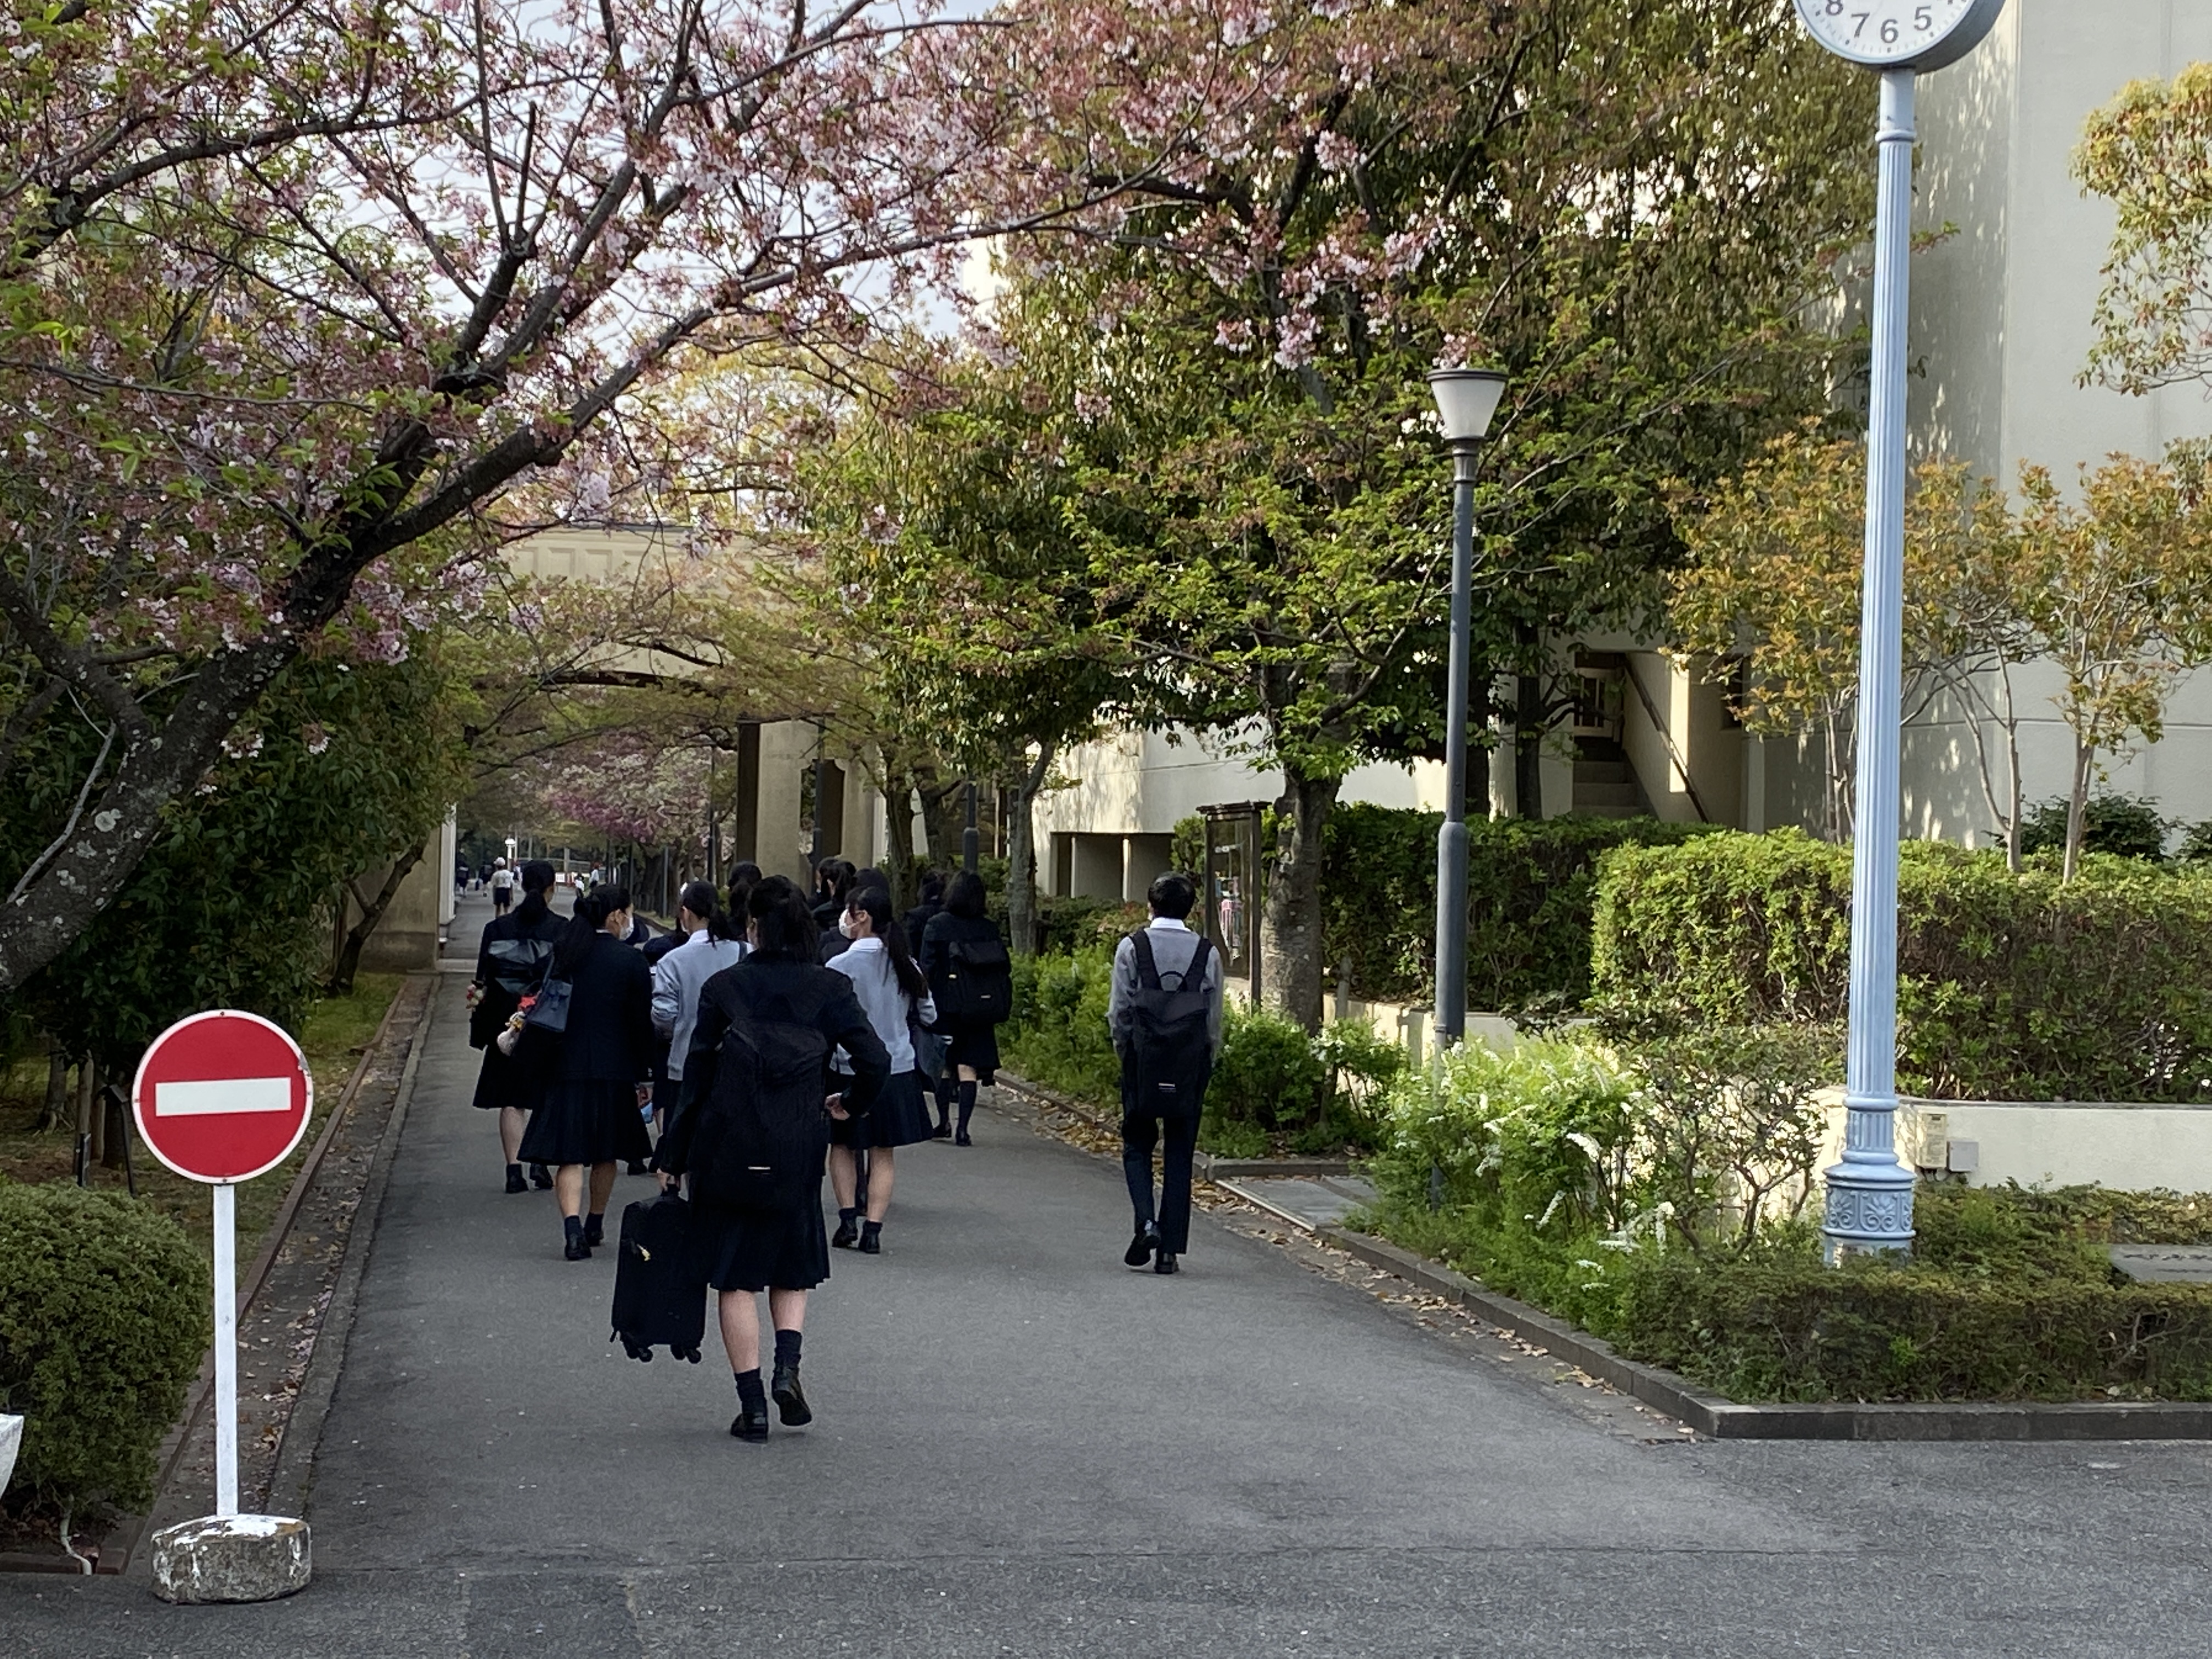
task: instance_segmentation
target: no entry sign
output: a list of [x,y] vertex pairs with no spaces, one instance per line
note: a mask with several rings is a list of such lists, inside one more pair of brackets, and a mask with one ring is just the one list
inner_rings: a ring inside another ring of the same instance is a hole
[[236,1182],[260,1175],[283,1161],[305,1133],[312,1102],[312,1081],[299,1048],[278,1025],[252,1013],[219,1009],[191,1016],[171,1026],[155,1041],[141,1062],[133,1087],[133,1111],[141,1136],[161,1163],[184,1176],[210,1183]]

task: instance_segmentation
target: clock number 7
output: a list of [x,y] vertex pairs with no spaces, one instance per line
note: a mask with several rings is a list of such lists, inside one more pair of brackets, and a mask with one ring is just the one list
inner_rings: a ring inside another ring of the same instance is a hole
[[1865,26],[1871,15],[1868,11],[1851,14],[1856,21],[1854,38],[1863,35]]

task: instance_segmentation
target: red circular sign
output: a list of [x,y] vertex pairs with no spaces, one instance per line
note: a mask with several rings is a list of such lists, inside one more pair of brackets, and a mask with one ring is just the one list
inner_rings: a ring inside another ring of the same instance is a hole
[[158,1160],[179,1175],[210,1183],[235,1182],[259,1176],[283,1161],[304,1135],[312,1104],[313,1083],[298,1045],[278,1025],[252,1013],[219,1009],[187,1017],[162,1033],[148,1049],[134,1080],[132,1104],[138,1131]]

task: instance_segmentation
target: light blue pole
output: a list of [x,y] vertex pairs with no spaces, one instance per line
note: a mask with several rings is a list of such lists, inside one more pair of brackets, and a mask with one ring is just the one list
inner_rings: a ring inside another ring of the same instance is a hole
[[1894,1152],[1898,872],[1900,806],[1901,648],[1908,274],[1916,71],[1907,67],[1881,73],[1862,637],[1844,1149],[1841,1161],[1826,1170],[1825,1248],[1831,1261],[1848,1253],[1911,1249],[1915,1176]]
[[1438,835],[1436,944],[1436,1028],[1438,1049],[1462,1041],[1465,1024],[1468,906],[1468,831],[1465,821],[1471,657],[1471,592],[1476,444],[1470,439],[1453,442],[1455,509],[1447,702],[1444,817]]

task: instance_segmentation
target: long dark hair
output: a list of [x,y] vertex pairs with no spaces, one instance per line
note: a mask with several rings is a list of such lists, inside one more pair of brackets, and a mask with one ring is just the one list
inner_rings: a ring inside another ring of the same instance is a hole
[[848,899],[848,909],[866,915],[872,923],[875,936],[883,941],[901,990],[908,997],[918,1000],[929,990],[927,978],[915,959],[903,928],[893,915],[888,890],[879,886],[871,886],[856,890]]
[[517,922],[525,927],[532,926],[548,915],[550,910],[545,896],[556,880],[555,867],[547,860],[535,860],[524,863],[520,872],[524,896],[515,912]]
[[739,931],[722,905],[719,893],[713,884],[702,879],[685,884],[680,893],[678,900],[679,906],[703,921],[709,937],[715,939],[732,940],[741,937]]
[[754,955],[762,959],[815,962],[819,936],[811,909],[800,889],[785,877],[770,876],[752,889],[747,898],[746,913],[758,936]]
[[747,902],[750,893],[763,880],[763,872],[757,864],[750,860],[740,860],[732,866],[729,872],[727,908],[741,937],[747,912]]
[[965,919],[981,919],[986,915],[986,891],[979,875],[964,870],[954,875],[948,885],[944,897],[944,909],[952,915]]
[[627,886],[605,882],[577,901],[573,916],[556,945],[550,972],[552,977],[571,980],[592,950],[593,939],[603,932],[605,921],[614,911],[629,909],[632,900]]

